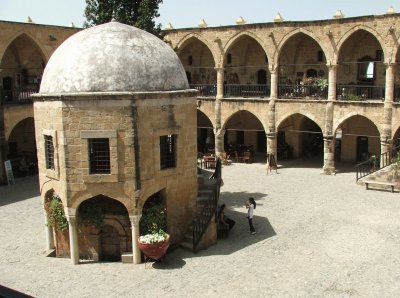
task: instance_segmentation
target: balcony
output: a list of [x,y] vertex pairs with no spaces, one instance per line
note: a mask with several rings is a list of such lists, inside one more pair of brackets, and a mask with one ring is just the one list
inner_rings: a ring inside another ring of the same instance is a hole
[[372,100],[376,100],[383,101],[385,97],[385,86],[361,85],[346,85],[338,84],[336,88],[337,96],[337,100],[360,101]]
[[328,91],[328,87],[320,87],[316,85],[312,84],[279,84],[278,87],[278,97],[285,99],[306,99],[323,100],[327,99]]
[[35,89],[30,89],[6,90],[0,89],[0,104],[3,105],[16,105],[31,104],[32,102],[32,94],[39,92]]
[[224,98],[240,97],[245,98],[265,98],[270,96],[270,87],[267,85],[256,84],[252,85],[246,84],[247,85],[233,84],[228,84],[224,85]]

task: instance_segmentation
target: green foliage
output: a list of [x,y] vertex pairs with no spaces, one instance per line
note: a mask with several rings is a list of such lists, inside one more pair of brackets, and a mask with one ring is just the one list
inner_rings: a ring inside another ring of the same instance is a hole
[[319,78],[316,80],[316,84],[319,88],[324,89],[328,86],[328,80],[324,78]]
[[86,226],[93,225],[98,229],[102,228],[104,224],[104,217],[102,212],[100,208],[85,208],[87,209],[79,210],[79,224],[82,225]]
[[360,101],[361,99],[361,97],[353,94],[347,94],[345,98],[347,99],[345,100],[354,101]]
[[160,37],[161,31],[161,24],[156,25],[154,19],[159,17],[158,11],[160,3],[161,5],[164,0],[86,0],[85,16],[87,20],[84,25],[86,27],[97,25],[109,22],[113,19],[121,23],[128,24],[147,31],[155,35]]
[[45,208],[47,213],[48,221],[48,225],[55,228],[56,230],[60,231],[64,231],[68,229],[68,222],[64,212],[64,209],[60,198],[55,194],[53,194],[52,198],[48,201],[45,204]]
[[143,209],[142,216],[140,222],[140,235],[150,234],[165,233],[167,226],[166,214],[166,210],[163,204],[157,200],[151,201],[146,203]]
[[400,169],[400,153],[396,153],[398,154],[392,159],[392,169],[393,169],[395,174],[397,175],[395,176],[398,176]]

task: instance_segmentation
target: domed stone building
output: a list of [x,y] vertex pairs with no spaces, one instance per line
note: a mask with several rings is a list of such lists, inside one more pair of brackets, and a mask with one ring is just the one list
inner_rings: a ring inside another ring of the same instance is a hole
[[[185,72],[179,59],[171,48],[153,35],[133,27],[115,22],[111,22],[84,30],[68,38],[54,53],[45,68],[39,94],[35,95],[34,114],[41,194],[44,204],[55,194],[61,199],[67,218],[69,246],[60,248],[60,254],[70,254],[73,263],[77,265],[80,257],[98,260],[120,259],[123,254],[133,254],[133,263],[139,263],[141,258],[136,241],[139,234],[139,224],[143,207],[148,199],[157,198],[167,209],[167,224],[172,244],[181,241],[186,228],[192,219],[197,195],[196,147],[196,91],[190,90]],[[81,215],[96,212],[103,218],[103,227],[99,229],[85,229],[77,222]],[[54,236],[52,228],[47,227],[47,247],[52,248]]]

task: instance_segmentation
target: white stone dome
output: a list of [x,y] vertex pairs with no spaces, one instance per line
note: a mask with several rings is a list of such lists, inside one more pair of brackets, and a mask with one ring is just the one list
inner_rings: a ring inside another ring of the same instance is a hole
[[52,55],[45,69],[40,88],[40,93],[45,94],[75,93],[86,92],[138,92],[167,91],[189,89],[185,71],[178,57],[172,49],[160,39],[149,33],[134,27],[116,22],[110,22],[81,31],[68,38]]

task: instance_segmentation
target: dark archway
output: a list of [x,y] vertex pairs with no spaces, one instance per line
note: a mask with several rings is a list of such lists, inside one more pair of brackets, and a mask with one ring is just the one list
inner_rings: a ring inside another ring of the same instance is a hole
[[278,160],[296,158],[310,159],[323,161],[323,136],[321,128],[312,120],[304,115],[296,113],[286,118],[278,127],[278,137],[277,148]]
[[338,60],[337,79],[338,91],[337,96],[339,100],[361,100],[378,99],[380,100],[384,98],[385,82],[385,67],[382,47],[376,37],[371,33],[365,30],[360,29],[351,34],[343,43],[339,50]]
[[37,163],[36,144],[35,135],[34,120],[31,116],[19,122],[12,130],[8,139],[8,145],[7,158],[11,160],[12,165],[14,173],[18,176],[25,175],[28,173],[33,174],[38,173],[37,167]]
[[2,82],[5,90],[5,102],[10,102],[15,101],[19,103],[29,100],[30,102],[30,94],[37,92],[39,88],[46,61],[45,56],[39,46],[26,34],[22,34],[13,40],[7,48],[0,62],[0,68],[2,72],[2,77],[7,79]]
[[239,156],[245,151],[249,151],[256,157],[264,159],[266,151],[266,136],[264,128],[260,120],[252,113],[246,110],[242,110],[235,113],[227,120],[224,126],[225,131],[225,151],[235,160],[236,151]]
[[326,59],[323,51],[318,42],[308,35],[301,32],[297,32],[286,41],[281,50],[279,56],[279,76],[278,89],[279,97],[284,98],[306,98],[310,97],[327,98],[327,87],[319,88],[319,83],[328,81],[328,72],[326,64]]
[[78,235],[80,258],[98,261],[120,261],[122,253],[132,252],[132,241],[131,226],[127,209],[122,203],[109,197],[102,195],[98,195],[81,203],[78,209],[79,232]]
[[210,148],[210,150],[214,148],[214,135],[213,126],[211,121],[206,114],[199,110],[197,110],[197,142],[198,152],[206,153]]
[[224,97],[265,97],[270,95],[270,86],[267,81],[268,73],[268,58],[263,48],[257,40],[249,35],[243,34],[235,39],[226,51],[224,59],[225,73],[224,82],[225,84]]
[[[340,141],[340,157],[336,157],[342,161],[347,162],[360,162],[366,160],[371,156],[380,154],[380,134],[375,124],[369,119],[360,115],[354,115],[343,121],[336,130],[336,143]],[[335,150],[338,149],[339,144],[335,144]]]

